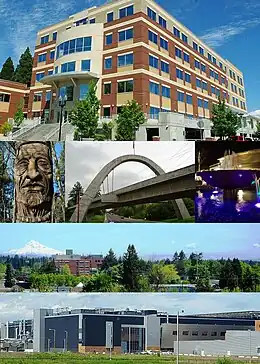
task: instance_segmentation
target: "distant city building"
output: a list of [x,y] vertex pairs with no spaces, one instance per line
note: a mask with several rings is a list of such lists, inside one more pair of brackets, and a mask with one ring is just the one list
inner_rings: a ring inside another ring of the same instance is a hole
[[64,255],[55,255],[54,258],[55,265],[57,269],[61,269],[64,265],[68,265],[70,269],[71,273],[71,274],[79,276],[80,275],[86,275],[94,273],[98,271],[101,267],[103,263],[103,256],[101,255],[89,255],[87,256],[77,255],[73,253],[73,250],[69,249],[70,250],[66,250],[66,254]]

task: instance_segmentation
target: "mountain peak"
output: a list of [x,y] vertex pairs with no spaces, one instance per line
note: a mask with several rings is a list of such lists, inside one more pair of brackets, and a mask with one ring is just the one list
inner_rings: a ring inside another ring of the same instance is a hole
[[10,255],[29,256],[50,256],[64,254],[64,252],[51,248],[48,247],[34,240],[30,241],[24,245],[24,247],[17,249],[13,249],[9,250],[6,254]]

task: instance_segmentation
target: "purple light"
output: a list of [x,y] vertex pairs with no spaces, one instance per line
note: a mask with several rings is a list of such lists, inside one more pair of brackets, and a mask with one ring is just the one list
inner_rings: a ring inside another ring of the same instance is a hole
[[239,174],[239,177],[242,177],[242,174]]
[[260,202],[259,202],[255,204],[255,207],[260,208]]
[[208,176],[211,178],[212,178],[212,176]]
[[218,194],[218,191],[214,190],[216,191],[213,191],[213,194]]

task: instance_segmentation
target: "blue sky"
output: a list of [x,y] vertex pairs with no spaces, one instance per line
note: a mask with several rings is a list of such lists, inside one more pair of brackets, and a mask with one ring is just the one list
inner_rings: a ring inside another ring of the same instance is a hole
[[[260,34],[260,0],[221,0],[213,2],[208,0],[185,0],[179,1],[157,0],[157,2],[195,33],[202,38],[219,53],[230,61],[243,71],[244,75],[248,101],[248,110],[252,111],[260,108],[259,100],[260,78],[259,66],[260,50],[258,46]],[[1,30],[0,45],[0,67],[8,56],[12,56],[15,62],[28,45],[33,50],[35,44],[36,34],[39,29],[62,20],[72,14],[91,6],[103,4],[105,0],[65,0],[61,1],[45,0],[26,1],[22,0],[0,0],[0,26]]]
[[48,247],[63,251],[70,248],[74,249],[74,253],[97,254],[106,254],[111,246],[118,255],[122,255],[126,251],[128,244],[134,244],[140,255],[147,258],[163,257],[167,256],[171,257],[175,251],[180,251],[182,248],[188,255],[192,252],[203,252],[205,256],[211,258],[232,257],[237,257],[245,259],[260,259],[260,249],[259,224],[137,224],[11,224],[2,224],[0,228],[1,230],[1,243],[0,252],[6,252],[11,249],[16,249],[21,248],[30,241],[34,240]]

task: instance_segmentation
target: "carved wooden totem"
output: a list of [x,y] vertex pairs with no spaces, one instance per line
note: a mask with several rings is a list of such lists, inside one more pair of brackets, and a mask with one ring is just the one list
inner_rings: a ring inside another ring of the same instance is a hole
[[15,203],[14,222],[52,222],[52,205],[54,192],[53,185],[53,169],[51,147],[50,142],[44,142],[34,141],[32,142],[24,142],[16,144],[15,168],[14,172],[15,180]]

